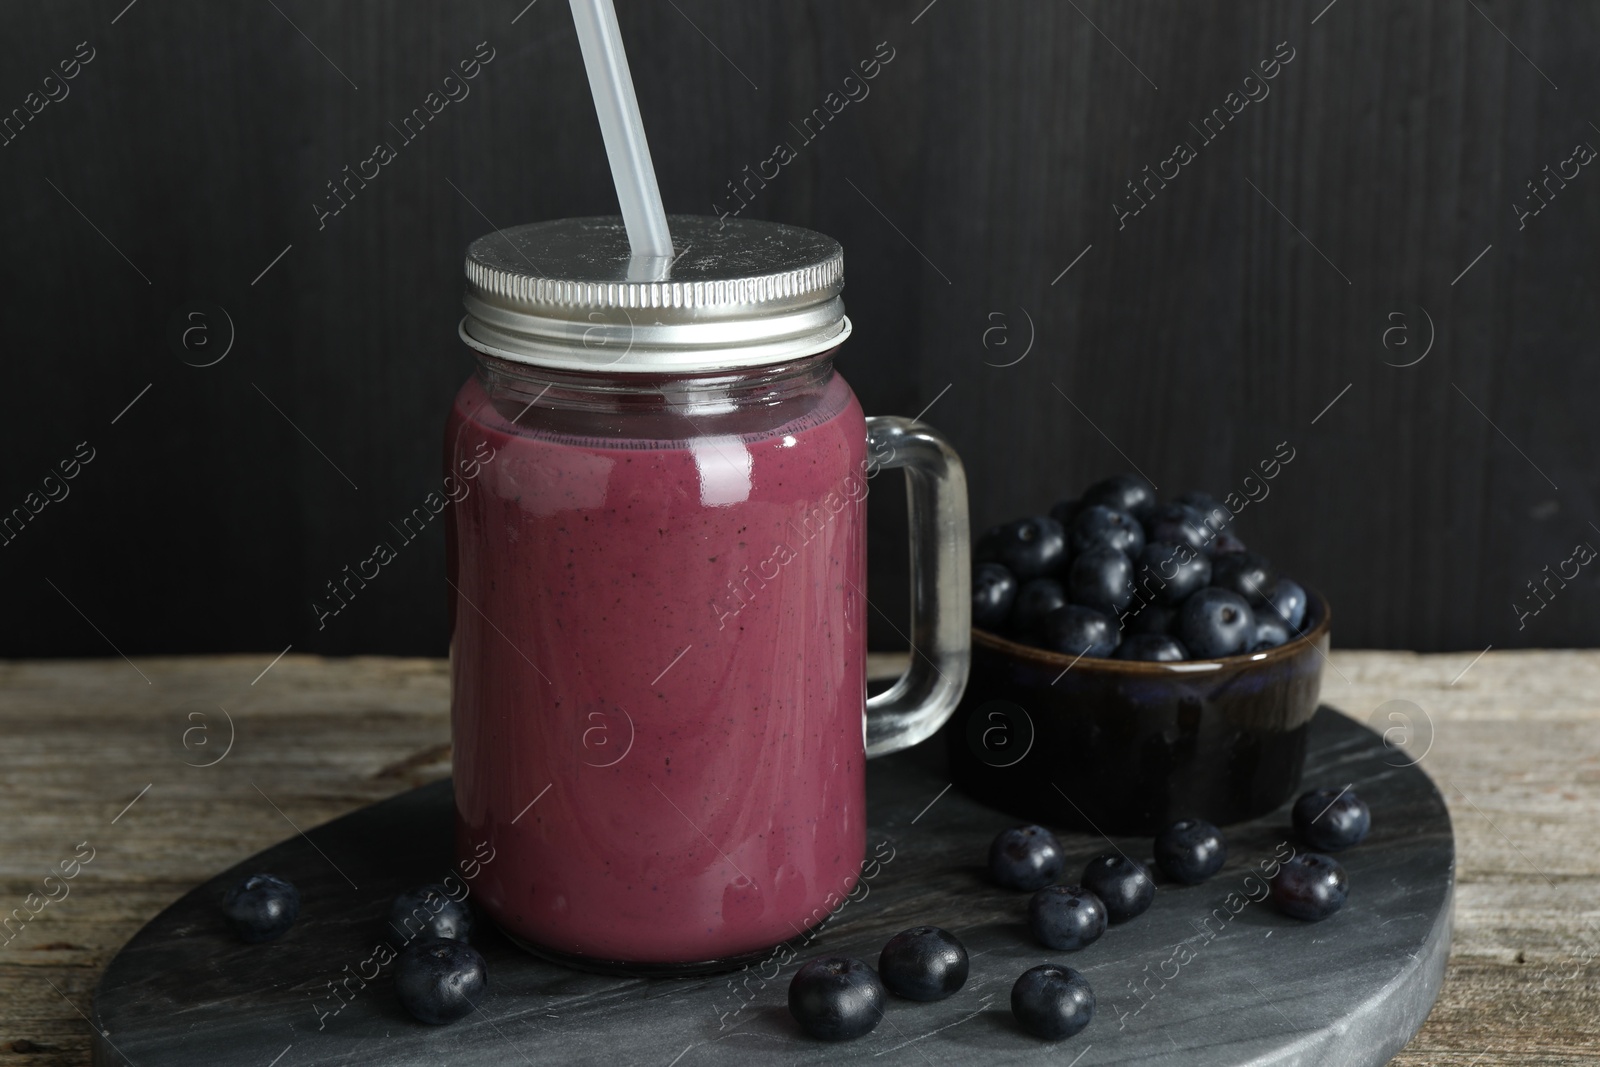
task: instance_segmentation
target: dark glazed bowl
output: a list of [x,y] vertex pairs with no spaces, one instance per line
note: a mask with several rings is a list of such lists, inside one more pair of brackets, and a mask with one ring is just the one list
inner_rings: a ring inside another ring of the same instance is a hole
[[1201,818],[1222,825],[1262,815],[1286,801],[1300,785],[1310,721],[1318,705],[1321,677],[1330,643],[1330,610],[1320,594],[1308,589],[1307,628],[1301,636],[1272,650],[1215,660],[1160,663],[1072,657],[1023,645],[986,631],[973,629],[971,675],[962,702],[944,729],[953,781],[975,798],[1024,819],[1106,833],[1154,834],[1180,818]]

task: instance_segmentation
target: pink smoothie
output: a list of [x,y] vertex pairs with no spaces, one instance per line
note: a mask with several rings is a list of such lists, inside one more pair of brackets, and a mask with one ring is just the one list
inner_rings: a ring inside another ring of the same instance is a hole
[[492,452],[451,512],[450,555],[454,764],[459,840],[466,856],[485,839],[496,851],[472,884],[476,897],[503,930],[538,947],[604,961],[687,963],[758,952],[813,927],[857,880],[864,851],[865,425],[860,405],[836,375],[791,422],[770,432],[660,441],[578,437],[534,429],[539,409],[511,424],[522,404],[493,403],[475,378],[458,395],[447,430],[447,463]]

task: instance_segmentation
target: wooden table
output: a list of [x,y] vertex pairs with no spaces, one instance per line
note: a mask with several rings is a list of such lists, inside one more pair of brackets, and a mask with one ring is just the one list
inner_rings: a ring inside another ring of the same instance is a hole
[[[0,827],[0,916],[38,914],[0,930],[0,1064],[63,1065],[88,1062],[85,1012],[104,964],[141,925],[198,881],[295,832],[448,773],[448,679],[442,660],[364,658],[344,660],[265,655],[0,663],[0,726],[4,820]],[[1322,698],[1360,719],[1408,712],[1412,745],[1451,803],[1459,852],[1455,939],[1444,991],[1425,1028],[1394,1063],[1406,1065],[1568,1065],[1600,1061],[1600,863],[1595,822],[1600,810],[1600,682],[1600,652],[1534,652],[1423,656],[1385,652],[1335,652]]]

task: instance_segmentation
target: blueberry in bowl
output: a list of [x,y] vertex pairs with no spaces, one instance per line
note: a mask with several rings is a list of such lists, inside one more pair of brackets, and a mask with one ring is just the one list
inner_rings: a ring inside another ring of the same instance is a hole
[[[1212,496],[1197,493],[1162,502],[1112,490],[1108,480],[1052,509],[1068,537],[1063,566],[1047,576],[1020,583],[1007,618],[976,610],[993,604],[976,593],[970,679],[961,704],[944,729],[952,777],[969,795],[1022,818],[1108,833],[1155,835],[1179,819],[1192,818],[1223,826],[1267,813],[1296,796],[1330,642],[1331,614],[1327,601],[1301,580],[1284,576],[1256,545],[1245,549],[1238,521]],[[1026,711],[1033,743],[1021,760],[1000,766],[973,748],[972,736],[983,736],[981,708],[998,699]],[[1130,518],[1142,529],[1142,543],[1125,528]]]
[[1004,626],[1014,605],[1019,588],[1016,578],[1005,566],[996,562],[983,562],[974,567],[972,583],[972,624],[979,628],[993,630]]
[[1067,604],[1051,612],[1044,620],[1045,636],[1044,645],[1058,653],[1078,657],[1089,656],[1100,658],[1112,655],[1119,646],[1115,620],[1109,615],[1090,607],[1076,604]]
[[1069,543],[1073,554],[1079,554],[1097,548],[1114,549],[1128,555],[1138,555],[1145,543],[1144,527],[1131,513],[1099,505],[1089,505],[1077,514],[1070,530]]
[[1184,602],[1178,621],[1177,635],[1197,659],[1218,659],[1246,652],[1253,647],[1256,637],[1256,615],[1244,597],[1226,588],[1208,587],[1198,591]]
[[1021,581],[1050,575],[1060,569],[1067,557],[1067,537],[1060,523],[1047,516],[1036,516],[1017,520],[1001,527],[994,536],[992,547],[994,561],[1003,565]]

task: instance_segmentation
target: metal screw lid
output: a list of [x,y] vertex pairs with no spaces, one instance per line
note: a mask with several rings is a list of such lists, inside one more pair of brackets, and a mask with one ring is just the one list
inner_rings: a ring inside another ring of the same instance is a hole
[[819,353],[839,345],[851,332],[842,301],[843,251],[837,241],[811,230],[763,221],[674,214],[668,218],[676,256],[670,260],[633,260],[620,216],[561,219],[504,229],[475,240],[468,248],[461,338],[473,349],[505,359],[561,369],[635,373],[710,372],[768,365]]

